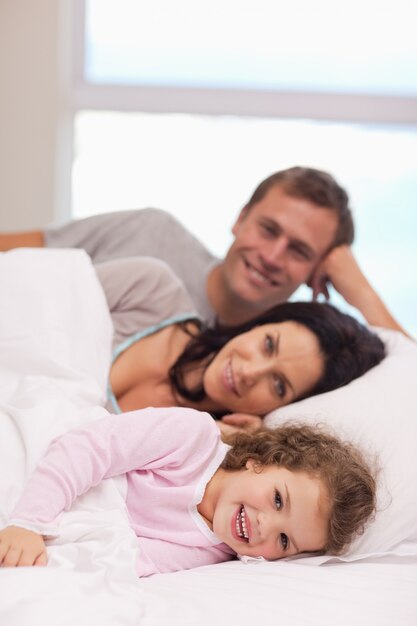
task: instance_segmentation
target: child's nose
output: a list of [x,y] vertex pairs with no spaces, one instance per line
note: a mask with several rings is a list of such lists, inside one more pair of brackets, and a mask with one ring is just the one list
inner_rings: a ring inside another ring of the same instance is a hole
[[287,518],[285,514],[280,514],[279,511],[270,511],[266,512],[262,512],[258,513],[256,518],[259,541],[264,542],[273,541],[277,546],[286,547],[282,545],[283,537],[287,537],[289,519]]
[[256,520],[259,534],[261,539],[265,540],[273,534],[279,534],[280,530],[280,523],[279,516],[273,513],[269,512],[259,511],[256,516]]

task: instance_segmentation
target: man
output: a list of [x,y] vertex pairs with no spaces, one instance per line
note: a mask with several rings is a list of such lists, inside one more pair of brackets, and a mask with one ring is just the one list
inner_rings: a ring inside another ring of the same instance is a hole
[[217,319],[228,325],[240,324],[276,304],[287,300],[302,283],[312,287],[314,299],[321,294],[327,297],[327,285],[331,283],[347,302],[359,310],[368,323],[402,330],[365,277],[355,260],[350,248],[355,233],[347,194],[328,173],[311,168],[294,167],[276,173],[261,182],[233,225],[234,241],[223,260],[217,259],[171,215],[155,208],[100,215],[42,231],[0,235],[0,250],[7,250],[18,246],[75,247],[84,248],[95,263],[116,258],[139,255],[154,256],[168,263],[184,283],[199,313],[209,321]]

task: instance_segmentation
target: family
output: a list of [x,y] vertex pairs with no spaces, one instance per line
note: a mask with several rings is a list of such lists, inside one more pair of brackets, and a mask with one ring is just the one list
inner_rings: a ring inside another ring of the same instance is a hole
[[[0,235],[0,251],[21,247],[83,247],[92,259],[107,300],[114,327],[113,356],[108,383],[108,417],[78,431],[70,431],[51,443],[0,535],[0,564],[7,566],[46,564],[45,539],[53,522],[80,495],[105,478],[125,473],[127,481],[126,507],[138,540],[137,568],[139,577],[242,557],[261,557],[271,560],[300,553],[341,553],[372,517],[375,507],[375,479],[365,458],[356,448],[319,428],[288,424],[271,431],[261,427],[264,414],[300,399],[341,387],[378,364],[386,356],[383,342],[367,327],[329,304],[316,301],[320,295],[327,299],[329,284],[372,325],[403,331],[364,275],[351,250],[354,231],[348,196],[329,173],[310,168],[295,167],[276,173],[262,181],[240,213],[233,227],[234,240],[224,259],[216,259],[185,227],[163,210],[147,209],[100,215],[42,231]],[[312,302],[288,302],[289,297],[304,283],[312,289]]]

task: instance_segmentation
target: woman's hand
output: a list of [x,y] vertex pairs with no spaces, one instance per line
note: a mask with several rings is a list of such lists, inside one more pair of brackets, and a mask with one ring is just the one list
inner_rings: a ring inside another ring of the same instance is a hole
[[240,431],[253,432],[262,426],[263,421],[261,417],[250,414],[242,413],[234,413],[223,416],[221,423],[233,428],[231,428],[231,432],[238,432]]
[[23,528],[14,526],[10,526],[0,531],[0,565],[4,567],[31,566],[44,566],[47,562],[47,557],[45,544],[41,535]]

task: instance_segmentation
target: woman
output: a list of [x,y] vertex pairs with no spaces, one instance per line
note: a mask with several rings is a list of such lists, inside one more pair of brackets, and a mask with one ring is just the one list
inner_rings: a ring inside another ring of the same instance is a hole
[[140,257],[114,261],[95,266],[105,292],[114,325],[114,353],[109,378],[109,406],[115,412],[128,411],[149,406],[185,406],[210,412],[219,418],[230,411],[262,416],[274,409],[311,395],[331,390],[346,384],[380,362],[386,353],[380,339],[351,317],[328,305],[313,303],[283,303],[242,326],[205,328],[192,309],[192,304],[180,281],[165,264],[155,259]]

